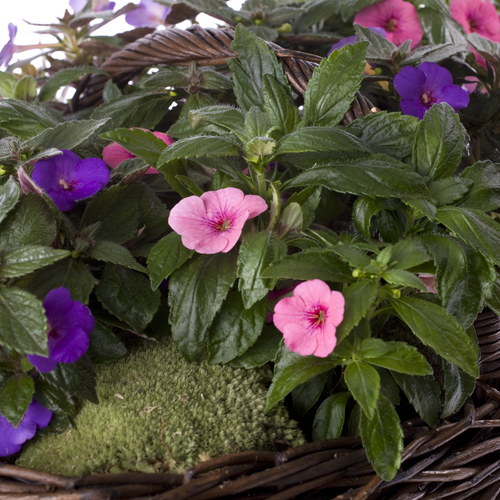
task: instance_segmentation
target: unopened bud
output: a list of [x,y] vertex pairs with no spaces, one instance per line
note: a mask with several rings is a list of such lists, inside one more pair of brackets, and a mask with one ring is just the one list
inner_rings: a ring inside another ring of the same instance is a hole
[[393,296],[395,299],[399,299],[401,296],[401,291],[398,289],[392,289],[391,292]]
[[362,271],[360,269],[356,269],[352,271],[352,276],[355,278],[357,278],[361,276],[362,275]]

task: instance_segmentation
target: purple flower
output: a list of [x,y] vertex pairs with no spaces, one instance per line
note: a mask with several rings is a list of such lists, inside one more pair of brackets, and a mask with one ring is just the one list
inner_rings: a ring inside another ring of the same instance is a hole
[[419,120],[423,118],[425,113],[432,105],[445,102],[451,106],[456,112],[462,108],[467,107],[469,100],[469,96],[467,92],[459,86],[453,84],[453,79],[451,73],[447,70],[432,62],[424,62],[417,68],[406,66],[394,77],[394,85],[401,98],[401,109],[404,114],[416,116]]
[[9,36],[9,40],[4,46],[0,52],[0,66],[7,66],[16,51],[16,45],[14,44],[14,40],[17,33],[17,26],[10,22],[8,25]]
[[4,457],[16,453],[21,449],[21,445],[26,441],[34,437],[37,430],[46,427],[50,421],[52,416],[52,411],[45,408],[33,399],[18,427],[16,428],[4,417],[0,415],[0,457]]
[[165,19],[170,12],[172,8],[157,3],[152,0],[141,0],[137,8],[131,12],[127,13],[125,19],[128,24],[138,27],[149,27],[154,28],[164,23]]
[[90,158],[82,160],[74,153],[68,150],[62,150],[63,154],[59,155],[37,162],[33,171],[32,178],[38,186],[44,189],[60,211],[66,211],[71,209],[75,206],[75,202],[93,195],[106,186],[109,180],[109,170],[104,161],[96,158]]
[[56,367],[57,362],[70,363],[77,361],[87,351],[89,344],[89,337],[94,327],[94,319],[88,307],[80,302],[71,300],[70,291],[64,287],[52,290],[48,293],[43,304],[45,310],[49,328],[48,335],[49,358],[37,355],[28,355],[28,361],[41,372],[50,372]]
[[[115,2],[110,2],[107,0],[92,0],[91,7],[91,12],[98,12],[108,10],[113,10],[115,6]],[[88,0],[70,0],[69,4],[75,13],[79,12],[84,9],[88,2]]]
[[[335,50],[339,50],[347,45],[354,45],[357,41],[357,35],[353,35],[345,38],[333,45],[327,55],[328,56]],[[369,27],[369,29],[385,38],[386,36],[386,32],[383,28],[377,27]]]

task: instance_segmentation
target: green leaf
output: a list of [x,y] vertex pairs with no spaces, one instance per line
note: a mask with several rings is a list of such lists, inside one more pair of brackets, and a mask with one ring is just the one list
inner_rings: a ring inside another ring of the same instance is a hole
[[355,326],[365,317],[376,298],[378,286],[376,281],[362,280],[349,286],[342,291],[345,301],[344,318],[337,328],[336,335],[339,344]]
[[223,307],[213,322],[208,333],[208,349],[209,363],[214,364],[224,364],[244,353],[250,347],[254,344],[261,333],[267,311],[267,298],[254,303],[250,308],[245,308],[241,295],[237,290],[229,293],[227,298],[224,303]]
[[363,143],[355,136],[339,128],[325,127],[307,127],[298,130],[283,137],[277,146],[274,155],[278,155],[292,153],[326,151],[364,153],[369,151]]
[[274,262],[265,270],[261,273],[261,277],[268,278],[289,278],[299,280],[321,279],[325,281],[343,282],[352,280],[352,276],[349,266],[343,262],[339,257],[332,252],[328,250],[313,248],[294,254],[285,256],[278,261]]
[[28,103],[23,101],[11,99],[0,99],[0,125],[11,133],[24,140],[36,135],[49,127],[54,127],[60,120],[56,113],[50,113],[40,106],[35,103]]
[[300,117],[297,109],[292,102],[289,94],[272,76],[264,74],[264,89],[263,93],[264,103],[264,112],[270,127],[278,127],[281,136],[293,132],[300,122]]
[[108,311],[119,319],[130,325],[136,333],[141,333],[152,319],[160,304],[160,292],[151,290],[148,278],[137,272],[118,265],[108,263],[104,268],[101,280],[97,286],[95,292],[99,301]]
[[264,105],[263,93],[264,85],[264,75],[270,75],[281,85],[289,89],[288,81],[282,67],[278,62],[275,53],[268,48],[263,40],[259,40],[255,34],[245,28],[242,24],[238,24],[235,29],[234,40],[231,45],[231,50],[238,54],[238,59],[229,59],[228,64],[233,74],[234,90],[239,106],[245,111],[249,111],[252,106],[256,106],[263,111]]
[[438,418],[441,408],[440,390],[438,385],[432,375],[415,377],[407,374],[392,372],[394,378],[409,400],[421,417],[426,421],[429,426],[433,427],[437,424]]
[[471,246],[498,265],[500,265],[500,225],[489,216],[477,210],[454,207],[443,207],[438,209],[436,219],[457,235],[467,244]]
[[415,134],[419,122],[417,118],[409,115],[403,115],[399,112],[389,113],[382,111],[383,112],[373,113],[355,120],[350,124],[345,127],[345,130],[354,134],[375,153],[383,153],[403,161],[411,156]]
[[377,62],[382,62],[391,63],[398,50],[397,46],[383,36],[376,33],[369,28],[355,24],[354,26],[356,34],[358,37],[358,41],[363,42],[369,42],[369,45],[367,49],[367,59]]
[[189,77],[187,73],[187,69],[176,68],[172,67],[168,67],[166,68],[160,68],[159,71],[147,77],[142,83],[141,87],[146,88],[175,87],[189,87],[190,83]]
[[201,72],[200,77],[201,81],[200,84],[200,88],[211,90],[218,90],[228,89],[228,90],[233,88],[233,83],[231,79],[219,72],[207,69]]
[[69,393],[76,396],[89,401],[94,404],[99,404],[98,397],[96,391],[96,379],[95,372],[89,357],[85,354],[73,363],[59,363],[54,372],[60,386]]
[[301,419],[306,415],[306,414],[314,405],[322,394],[325,385],[327,381],[327,373],[322,373],[296,387],[291,393],[294,411],[295,410]]
[[467,39],[474,50],[475,49],[478,53],[478,54],[491,64],[494,68],[498,68],[500,64],[500,49],[497,42],[493,41],[483,37],[476,33],[472,33],[467,35]]
[[366,196],[357,198],[354,204],[353,217],[353,221],[357,230],[361,233],[369,240],[371,237],[370,232],[371,218],[383,209],[381,202],[377,199]]
[[267,296],[268,291],[276,285],[276,279],[272,278],[262,278],[261,273],[274,261],[279,259],[286,254],[286,245],[267,231],[251,233],[245,237],[241,245],[238,258],[238,269],[237,276],[240,278],[238,288],[241,293],[245,308],[248,308],[261,299]]
[[13,76],[9,73],[5,72],[0,72],[0,92],[4,98],[13,98],[14,90],[17,84],[18,80]]
[[44,356],[48,356],[47,337],[47,321],[42,302],[26,291],[14,287],[10,288],[0,287],[0,344],[4,345],[20,352]]
[[345,46],[339,51],[335,51],[327,58],[323,59],[319,67],[315,69],[307,87],[304,99],[304,119],[308,125],[325,126],[335,126],[341,121],[348,110],[362,81],[366,55],[367,43],[358,43],[358,44]]
[[428,291],[421,279],[416,276],[412,273],[404,270],[398,269],[388,269],[382,273],[382,278],[386,280],[387,282],[398,286],[405,287],[414,287],[424,292]]
[[17,184],[12,176],[0,187],[0,223],[14,207],[18,201],[21,191]]
[[257,340],[245,353],[229,362],[229,365],[235,368],[246,368],[244,369],[257,368],[262,366],[270,361],[274,360],[279,347],[283,340],[283,334],[277,330],[275,326],[271,324],[272,325],[264,325],[264,327],[261,334]]
[[293,25],[295,29],[295,32],[300,33],[306,31],[311,26],[318,23],[324,19],[327,19],[334,15],[339,13],[340,6],[338,2],[331,2],[331,0],[311,0],[303,4],[305,12],[299,15],[294,21]]
[[460,208],[470,208],[482,211],[489,211],[497,209],[500,205],[500,165],[491,163],[490,161],[481,161],[465,169],[460,175],[460,179],[467,179],[474,182],[458,205]]
[[299,385],[314,377],[335,367],[336,363],[330,358],[318,358],[313,355],[305,356],[289,351],[287,347],[283,345],[280,350],[275,364],[273,381],[268,391],[267,396],[265,410],[266,414],[272,408],[289,393]]
[[498,276],[492,286],[492,292],[490,297],[486,299],[486,305],[498,315],[500,315],[500,279]]
[[[260,108],[256,106],[252,106],[249,111],[245,115],[244,125],[245,127],[245,134],[248,139],[258,139],[260,140],[267,135],[267,131],[269,128],[269,124],[267,120],[266,116]],[[248,144],[247,147],[248,150]]]
[[449,105],[444,102],[433,106],[426,112],[418,127],[414,145],[412,160],[417,172],[423,177],[427,176],[434,180],[440,179],[451,176],[456,170],[460,162],[463,148],[464,140],[459,117]]
[[23,373],[9,378],[0,385],[0,414],[5,418],[16,428],[17,428],[24,416],[32,400],[35,389],[34,381],[31,377]]
[[218,105],[216,106],[210,106],[199,109],[194,109],[189,112],[189,119],[192,130],[196,130],[202,125],[208,123],[212,123],[224,129],[228,134],[234,131],[236,134],[245,135],[244,122],[244,116],[240,109],[229,106]]
[[78,146],[94,135],[100,129],[107,123],[108,119],[100,120],[74,120],[58,124],[54,127],[49,128],[28,140],[25,144],[26,147],[33,148],[43,147],[45,149],[53,148],[61,150],[66,149],[71,150]]
[[68,390],[65,382],[60,375],[58,367],[49,373],[41,373],[39,378],[35,379],[35,398],[41,405],[50,410],[68,416],[73,416],[76,412],[76,398]]
[[114,361],[122,357],[127,353],[127,349],[114,333],[109,329],[105,327],[100,323],[96,321],[94,329],[90,337],[90,342],[87,354],[90,358],[93,364],[100,364]]
[[380,378],[377,371],[369,365],[362,362],[354,361],[347,366],[344,373],[344,379],[347,386],[353,397],[360,405],[366,415],[371,419],[373,418],[380,390]]
[[103,100],[106,104],[107,103],[114,99],[120,98],[123,95],[119,87],[110,79],[106,83],[103,90],[103,96],[102,94]]
[[386,255],[389,257],[386,263],[391,269],[407,269],[418,266],[430,260],[431,257],[422,243],[417,239],[410,240],[403,240],[398,242],[394,245],[385,248],[378,256],[377,261],[380,262]]
[[338,255],[352,266],[356,268],[363,269],[366,267],[371,265],[371,259],[362,251],[358,248],[354,246],[347,244],[340,244],[327,249]]
[[442,413],[440,417],[445,418],[459,410],[465,402],[465,401],[474,391],[476,383],[475,378],[469,375],[452,363],[443,360],[444,380],[444,391],[445,395],[444,406]]
[[29,102],[33,100],[37,97],[37,83],[35,79],[29,75],[25,75],[22,79],[18,81],[15,87],[14,92],[13,98]]
[[362,341],[360,356],[363,360],[369,363],[398,372],[413,375],[431,375],[433,372],[432,368],[421,353],[414,347],[409,345],[404,342],[396,342],[392,341],[386,342],[380,339],[374,338],[369,338]]
[[421,177],[406,165],[388,156],[378,154],[360,158],[330,158],[327,163],[308,170],[298,175],[292,180],[284,184],[283,189],[295,187],[314,185],[322,185],[334,191],[385,198],[395,197],[402,199],[427,199],[430,195]]
[[337,393],[325,399],[318,409],[313,422],[312,437],[313,441],[329,439],[334,439],[340,437],[344,424],[345,418],[346,406],[351,394],[347,393]]
[[413,332],[425,345],[429,345],[440,355],[447,360],[454,363],[468,373],[476,378],[479,374],[478,361],[478,348],[455,318],[448,313],[441,307],[426,301],[411,297],[402,297],[398,299],[388,299],[400,318],[410,327]]
[[169,322],[172,326],[172,335],[181,352],[186,359],[193,361],[206,336],[206,332],[212,323],[236,278],[236,266],[237,252],[234,250],[228,253],[208,255],[198,254],[172,273],[169,285],[169,298],[170,313]]
[[177,269],[193,256],[195,252],[186,248],[182,243],[182,239],[179,234],[172,232],[164,237],[153,246],[147,260],[148,271],[150,278],[152,290],[156,290],[164,279],[166,279]]
[[47,203],[39,196],[30,193],[21,196],[15,208],[9,212],[9,216],[0,224],[0,250],[5,250],[25,245],[41,245],[50,246],[56,238],[57,227],[54,217]]
[[429,181],[427,184],[432,197],[438,205],[446,205],[451,204],[462,197],[468,190],[472,183],[470,180],[461,178],[451,177],[446,177],[433,181]]
[[362,411],[361,415],[360,428],[363,445],[366,451],[368,458],[376,472],[385,481],[391,481],[396,475],[400,466],[402,453],[404,448],[403,437],[403,431],[401,426],[399,417],[393,405],[382,396],[380,396],[375,409],[373,418],[369,419],[367,415]]
[[432,8],[426,8],[418,10],[418,15],[423,29],[430,45],[450,43],[458,50],[465,52],[468,50],[468,45],[463,27],[458,22],[451,18],[448,7],[447,6],[445,12],[437,11]]
[[23,245],[7,251],[0,255],[0,276],[10,278],[23,276],[40,268],[51,264],[70,255],[70,252],[66,250],[59,250],[44,246],[38,245]]
[[95,284],[95,280],[93,276],[82,261],[68,257],[48,266],[36,271],[28,287],[29,291],[41,300],[43,300],[50,290],[63,286],[70,291],[72,299],[84,303],[88,303],[89,296]]
[[108,74],[104,71],[94,67],[79,67],[75,68],[68,68],[58,71],[55,75],[48,79],[40,89],[39,98],[41,102],[47,101],[55,96],[60,87],[65,86],[86,74],[101,74],[106,75]]
[[146,268],[139,264],[128,249],[116,243],[102,241],[98,241],[86,251],[87,255],[95,259],[119,265],[147,274]]
[[166,143],[162,140],[153,135],[153,133],[147,130],[142,130],[138,128],[131,130],[127,128],[122,128],[99,135],[101,138],[110,140],[117,143],[135,156],[141,158],[145,163],[154,168],[161,154],[167,147]]

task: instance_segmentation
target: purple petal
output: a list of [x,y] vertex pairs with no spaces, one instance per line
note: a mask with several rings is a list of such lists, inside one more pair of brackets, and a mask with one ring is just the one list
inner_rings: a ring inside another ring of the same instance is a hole
[[17,26],[12,23],[9,23],[8,26],[9,38],[11,42],[14,40],[18,30]]
[[43,373],[46,373],[54,370],[58,363],[50,357],[44,357],[37,355],[32,355],[28,354],[27,357],[30,363],[39,371]]
[[400,104],[403,114],[417,117],[420,121],[423,117],[428,108],[423,105],[420,100],[401,100]]
[[401,70],[394,78],[394,85],[398,93],[403,99],[410,100],[420,100],[422,95],[424,92],[424,86],[426,78],[424,73],[416,68],[409,66],[405,66]]
[[387,36],[386,30],[380,27],[379,27],[373,26],[375,27],[369,27],[370,31],[371,30],[377,34],[386,38]]
[[96,158],[89,158],[81,161],[76,165],[72,174],[71,180],[73,184],[71,190],[67,190],[68,199],[73,200],[80,200],[91,196],[105,187],[109,181],[110,173],[106,164],[103,160]]
[[88,1],[89,0],[70,0],[69,3],[70,7],[72,8],[75,13],[79,12],[87,5]]
[[345,46],[348,45],[352,45],[357,42],[357,37],[358,36],[354,35],[345,38],[339,41],[331,47],[331,48],[327,55],[328,56],[335,50],[339,50]]
[[18,452],[21,448],[21,443],[17,443],[16,436],[16,430],[8,420],[0,415],[0,457],[5,457],[13,454]]
[[81,328],[69,328],[64,331],[61,331],[61,337],[57,344],[52,351],[51,355],[56,361],[64,363],[71,363],[76,361],[87,351],[89,344],[89,335]]
[[469,102],[469,96],[468,92],[457,85],[447,85],[442,89],[441,94],[441,98],[442,102],[446,102],[456,111],[457,111],[468,106]]
[[68,289],[64,287],[59,287],[61,288],[54,289],[49,292],[45,298],[43,305],[46,312],[46,315],[51,328],[61,327],[65,325],[68,311],[72,309],[73,302],[71,298],[71,295]]
[[51,411],[39,404],[36,400],[32,400],[29,406],[22,423],[26,420],[26,421],[30,421],[35,423],[39,429],[46,427],[49,423],[51,419],[52,415],[52,411]]
[[152,0],[141,0],[140,4],[134,11],[127,13],[125,18],[127,23],[134,26],[142,27],[150,27],[154,28],[163,23],[165,19],[171,10],[171,8],[157,3]]
[[44,189],[49,193],[49,191],[58,191],[62,190],[62,186],[60,184],[60,179],[68,179],[73,172],[76,164],[82,160],[74,153],[68,150],[62,150],[63,154],[54,156],[48,159],[40,161],[35,163],[35,167],[32,174],[32,178],[36,184]]
[[422,71],[426,75],[425,89],[428,90],[442,89],[444,86],[453,84],[453,79],[451,74],[447,69],[443,68],[435,63],[429,62],[425,62],[419,65],[418,70]]

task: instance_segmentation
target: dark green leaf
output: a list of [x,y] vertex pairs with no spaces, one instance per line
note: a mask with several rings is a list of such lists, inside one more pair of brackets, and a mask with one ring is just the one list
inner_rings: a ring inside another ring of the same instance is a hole
[[54,371],[57,379],[61,387],[71,394],[89,401],[95,404],[99,403],[96,391],[96,379],[95,372],[89,357],[85,354],[75,362],[66,364],[60,362]]
[[478,348],[455,318],[448,313],[441,307],[426,301],[411,297],[402,297],[398,299],[390,299],[391,304],[400,318],[408,325],[416,336],[426,345],[431,347],[446,360],[454,363],[472,376],[477,377],[479,373],[478,366]]
[[73,416],[76,412],[76,405],[75,396],[69,392],[66,384],[61,377],[58,368],[48,373],[41,373],[39,378],[35,379],[35,398],[41,405],[50,410],[65,415]]
[[363,445],[366,451],[368,458],[378,475],[386,481],[391,481],[397,473],[401,463],[401,458],[404,446],[403,439],[403,431],[401,426],[399,417],[393,405],[382,396],[380,396],[375,409],[373,418],[369,419],[367,415],[362,411],[361,415],[360,428]]
[[462,208],[470,208],[482,211],[488,211],[497,209],[500,205],[500,165],[491,163],[490,161],[481,161],[467,168],[461,173],[460,178],[473,181],[472,185],[462,199],[458,206]]
[[146,268],[139,264],[128,249],[116,243],[102,241],[98,241],[86,251],[87,255],[95,259],[123,266],[147,274]]
[[338,255],[352,266],[356,268],[363,269],[367,266],[371,266],[371,259],[362,251],[358,248],[354,246],[347,244],[339,244],[328,249]]
[[433,376],[414,376],[402,373],[392,372],[394,378],[405,394],[410,402],[423,419],[427,422],[429,426],[433,427],[437,424],[438,416],[441,410],[440,389]]
[[0,386],[0,414],[5,418],[16,428],[17,428],[25,414],[32,400],[35,389],[34,381],[31,377],[25,374],[18,374],[5,380]]
[[304,119],[308,125],[325,126],[335,126],[341,121],[348,110],[362,81],[366,55],[367,43],[344,46],[340,51],[335,51],[327,58],[323,59],[319,67],[315,69],[307,87],[304,99]]
[[137,333],[141,333],[152,319],[160,304],[160,292],[151,290],[150,284],[147,277],[137,272],[116,264],[106,264],[100,281],[96,288],[96,295],[100,303],[111,313],[119,319],[129,324]]
[[147,260],[148,270],[152,289],[156,290],[163,280],[168,278],[172,273],[192,257],[195,252],[186,248],[182,243],[181,235],[173,232],[164,237],[152,248]]
[[48,79],[40,89],[39,98],[40,101],[47,101],[55,96],[60,87],[65,86],[86,74],[101,74],[106,75],[106,72],[95,67],[78,67],[76,68],[68,68],[58,71],[55,75]]
[[204,89],[212,90],[233,89],[233,84],[231,79],[219,72],[211,70],[206,70],[201,73],[200,78],[201,80],[200,87]]
[[419,123],[414,145],[412,160],[416,170],[423,177],[427,176],[434,180],[440,179],[451,176],[456,170],[461,159],[464,141],[464,137],[461,129],[459,116],[455,112],[447,103],[441,103],[431,107]]
[[382,278],[386,280],[387,282],[398,286],[405,287],[414,287],[424,292],[428,291],[425,286],[421,279],[416,276],[412,273],[401,269],[388,269],[382,273]]
[[87,354],[90,358],[93,364],[100,364],[114,361],[122,357],[127,353],[127,349],[114,333],[100,323],[96,321],[94,329],[90,337],[90,342]]
[[344,425],[346,406],[350,397],[350,393],[337,393],[325,399],[317,411],[315,417],[313,424],[312,436],[314,441],[329,439],[334,439],[340,437]]
[[210,106],[199,109],[191,110],[189,113],[189,120],[192,130],[196,130],[202,125],[208,123],[212,123],[219,126],[228,133],[235,132],[242,135],[245,135],[244,122],[244,116],[240,109],[229,106],[217,105],[219,106]]
[[450,15],[448,6],[445,12],[437,11],[432,8],[425,8],[418,11],[419,18],[423,29],[428,39],[429,44],[439,44],[450,43],[458,50],[465,52],[468,50],[468,45],[463,27],[454,19]]
[[11,176],[0,188],[0,222],[6,217],[10,210],[12,210],[18,201],[21,191],[18,186],[13,177]]
[[223,308],[215,318],[208,333],[208,350],[209,362],[212,364],[224,364],[239,356],[255,343],[262,331],[267,310],[267,297],[255,303],[249,308],[245,308],[241,295],[237,290],[229,293],[228,297],[224,303]]
[[459,410],[465,402],[465,401],[474,391],[476,383],[475,378],[469,375],[452,363],[443,360],[444,378],[444,388],[445,398],[443,411],[440,417],[445,418]]
[[321,395],[327,380],[327,373],[323,373],[301,384],[294,389],[291,394],[294,410],[296,411],[300,418],[303,418],[306,414],[315,404]]
[[379,200],[366,196],[357,199],[354,205],[353,216],[353,221],[357,230],[363,234],[366,238],[370,239],[370,226],[372,217],[382,210],[383,207]]
[[424,245],[417,239],[410,240],[405,240],[397,242],[395,245],[388,247],[382,251],[377,259],[379,263],[387,253],[388,258],[386,264],[392,269],[407,269],[418,266],[423,263],[429,261],[431,257],[426,250]]
[[344,373],[344,380],[349,390],[354,398],[360,405],[364,412],[370,419],[373,418],[379,395],[380,387],[380,378],[377,371],[371,366],[362,362],[354,361],[347,366]]
[[492,293],[490,297],[486,301],[486,305],[498,315],[500,315],[500,279],[498,276],[492,286]]
[[26,291],[16,288],[10,288],[0,287],[0,344],[4,345],[20,352],[44,356],[48,356],[47,337],[47,321],[43,307],[42,302]]
[[287,347],[283,345],[280,350],[275,364],[273,381],[267,395],[265,410],[267,412],[289,393],[299,385],[314,377],[335,367],[336,363],[331,358],[318,358],[312,355],[305,356],[289,351]]
[[142,83],[141,87],[146,88],[173,87],[189,87],[190,83],[189,77],[186,69],[169,67],[165,68],[160,68],[159,71],[147,77]]
[[169,284],[169,304],[171,309],[169,321],[172,326],[172,336],[184,357],[191,361],[195,359],[197,353],[205,339],[207,329],[211,326],[216,314],[222,305],[228,293],[236,278],[236,266],[237,252],[234,250],[228,253],[208,255],[202,254],[197,254],[182,266],[173,272]]
[[23,245],[5,252],[0,256],[0,276],[5,277],[18,277],[23,276],[42,267],[49,265],[70,255],[70,252],[66,250],[58,250],[46,246],[36,245]]
[[467,179],[452,177],[448,177],[428,182],[428,187],[432,197],[438,205],[446,205],[451,204],[462,197],[468,190],[472,183],[473,182]]

